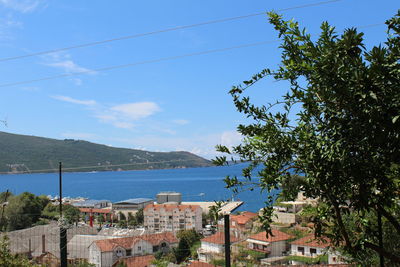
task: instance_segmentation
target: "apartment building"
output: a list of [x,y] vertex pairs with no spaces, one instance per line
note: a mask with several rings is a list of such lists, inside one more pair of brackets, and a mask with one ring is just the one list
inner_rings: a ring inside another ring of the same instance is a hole
[[161,232],[170,231],[174,232],[185,229],[194,229],[201,232],[202,226],[202,208],[197,205],[190,205],[168,204],[148,204],[144,209],[144,224],[145,228],[152,232]]

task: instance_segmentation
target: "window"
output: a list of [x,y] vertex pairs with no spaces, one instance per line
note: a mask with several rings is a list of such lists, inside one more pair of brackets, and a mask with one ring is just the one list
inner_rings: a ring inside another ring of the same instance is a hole
[[127,249],[126,252],[126,256],[131,256],[132,255],[131,251],[133,251],[131,249]]
[[123,251],[121,249],[117,249],[116,252],[116,256],[118,257],[122,257],[123,255]]
[[317,252],[318,251],[314,248],[310,248],[310,254],[316,254]]
[[138,246],[138,251],[141,251],[142,247],[141,249],[141,246]]
[[157,252],[159,250],[159,246],[153,246],[153,252]]
[[298,247],[298,252],[302,254],[303,256],[304,254],[304,247]]

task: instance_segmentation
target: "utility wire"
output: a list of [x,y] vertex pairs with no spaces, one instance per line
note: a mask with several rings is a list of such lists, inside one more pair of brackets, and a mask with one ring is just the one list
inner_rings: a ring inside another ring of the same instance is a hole
[[[94,46],[112,42],[143,37],[162,33],[175,31],[185,29],[198,27],[206,25],[214,24],[243,19],[264,15],[267,13],[265,12],[256,13],[239,16],[231,17],[192,24],[163,29],[154,31],[124,36],[108,39],[86,43],[60,48],[48,50],[17,56],[2,58],[0,58],[0,62],[15,60],[25,58],[47,54],[64,51],[80,48]],[[297,9],[309,7],[322,5],[342,1],[340,0],[328,0],[330,1],[325,1],[314,3],[297,6],[281,9],[276,10],[276,12],[279,12]]]
[[[269,44],[279,42],[279,40],[275,40],[273,41],[265,41],[240,45],[229,47],[208,50],[186,54],[161,58],[150,60],[141,61],[132,63],[117,65],[109,66],[101,68],[93,69],[82,71],[62,74],[58,75],[50,76],[29,80],[15,82],[3,84],[0,84],[0,88],[3,87],[8,87],[17,85],[28,84],[36,82],[55,79],[74,76],[93,73],[96,72],[108,71],[110,70],[130,67],[134,66],[147,64],[160,62],[174,60],[183,58],[195,56],[215,53],[227,51],[237,49],[257,46],[265,44]],[[369,28],[383,25],[383,23],[379,23],[377,24],[372,24],[359,26],[356,28]]]
[[68,77],[91,73],[96,72],[108,71],[110,70],[130,67],[140,65],[165,61],[168,61],[182,58],[195,56],[208,54],[220,52],[242,48],[258,46],[260,45],[278,42],[278,40],[274,41],[266,41],[254,43],[240,45],[229,47],[224,48],[207,50],[203,51],[180,55],[160,58],[151,60],[140,61],[138,62],[111,66],[100,68],[82,71],[62,74],[53,76],[49,76],[35,79],[16,82],[3,84],[0,84],[0,87],[7,87],[12,86],[32,83],[40,81],[50,80],[59,78]]

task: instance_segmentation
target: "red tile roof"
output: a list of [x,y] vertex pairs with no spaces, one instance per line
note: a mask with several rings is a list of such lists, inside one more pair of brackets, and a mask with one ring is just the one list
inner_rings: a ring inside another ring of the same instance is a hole
[[[205,242],[217,244],[221,245],[225,243],[225,239],[224,232],[218,232],[213,235],[206,237],[200,240],[203,242]],[[232,235],[230,235],[230,240],[231,244],[239,241],[239,239]]]
[[79,208],[80,212],[85,213],[102,213],[107,214],[112,213],[111,210],[112,209],[106,209],[90,208]]
[[329,246],[330,246],[330,240],[327,238],[322,238],[327,242],[324,242],[314,238],[314,235],[311,234],[299,239],[292,242],[289,244],[297,245],[301,245],[310,247],[314,247],[325,248]]
[[198,205],[188,205],[170,204],[148,204],[144,209],[144,211],[147,211],[151,209],[157,210],[161,210],[162,208],[168,211],[173,211],[171,210],[177,209],[180,211],[182,211],[186,209],[191,209],[189,210],[196,211],[197,209],[201,209],[202,208]]
[[115,266],[119,263],[124,263],[126,267],[149,267],[155,259],[156,258],[152,255],[148,255],[144,256],[141,256],[126,258],[120,260],[113,265],[114,266]]
[[230,217],[231,221],[234,221],[238,223],[239,224],[244,225],[248,223],[249,221],[258,216],[258,214],[256,213],[246,211],[238,215],[231,215]]
[[290,235],[285,233],[278,230],[272,229],[272,235],[268,235],[268,239],[266,236],[266,231],[258,233],[249,237],[249,239],[252,239],[260,241],[269,242],[276,242],[286,240],[293,238],[294,237]]
[[111,251],[118,247],[122,247],[127,249],[132,248],[134,244],[135,244],[141,240],[147,241],[153,245],[159,245],[163,241],[170,243],[178,243],[178,239],[170,232],[163,232],[165,233],[147,235],[132,237],[119,238],[111,239],[107,239],[95,241],[94,242],[97,246],[102,252]]
[[187,266],[190,267],[216,267],[216,265],[213,265],[208,263],[196,261],[192,262]]

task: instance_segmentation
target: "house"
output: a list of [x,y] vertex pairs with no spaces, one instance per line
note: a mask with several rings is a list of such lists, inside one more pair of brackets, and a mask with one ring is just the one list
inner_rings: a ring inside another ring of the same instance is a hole
[[[230,215],[230,229],[231,233],[237,237],[241,238],[245,238],[247,236],[248,232],[250,232],[253,226],[253,222],[257,219],[258,215],[257,213],[249,212],[248,210],[237,215]],[[218,222],[218,228],[222,231],[223,231],[224,225],[224,221],[222,220]]]
[[152,255],[144,255],[146,256],[141,256],[126,258],[121,259],[112,265],[114,266],[118,266],[118,264],[124,264],[125,267],[148,267],[153,266],[152,263],[155,259],[156,258]]
[[152,204],[154,203],[152,199],[146,198],[136,198],[132,199],[129,199],[113,203],[112,206],[113,213],[117,215],[119,221],[121,219],[119,213],[122,213],[127,219],[129,213],[134,214],[140,209],[144,209],[147,205]]
[[152,232],[159,232],[170,231],[175,232],[179,230],[188,229],[194,229],[197,231],[202,231],[202,208],[197,205],[190,205],[168,204],[148,204],[144,209],[144,224],[145,228]]
[[[330,240],[326,238],[321,241],[316,239],[315,239],[313,234],[311,234],[304,237],[294,241],[290,243],[291,245],[291,255],[296,256],[309,257],[307,258],[312,257],[312,258],[327,254],[329,246],[330,246]],[[298,262],[293,262],[296,264],[300,264],[302,262],[296,263]]]
[[89,247],[94,241],[107,239],[111,239],[118,238],[117,236],[95,235],[76,235],[67,243],[68,259],[71,262],[79,262],[88,261],[89,257]]
[[108,200],[86,200],[84,201],[76,202],[72,203],[72,205],[78,208],[85,208],[100,209],[104,208],[111,207],[111,202]]
[[[200,261],[208,262],[209,261],[216,255],[214,254],[220,254],[222,255],[225,251],[225,239],[224,232],[218,232],[213,235],[201,239],[201,246],[198,250],[198,256]],[[230,242],[231,246],[240,241],[240,239],[232,235],[230,235]]]
[[248,244],[248,248],[252,250],[264,253],[270,257],[276,257],[284,255],[288,248],[287,240],[293,238],[293,236],[287,234],[276,229],[272,229],[272,235],[265,236],[268,234],[264,231],[250,236],[246,241]]
[[178,239],[170,232],[165,232],[159,234],[145,235],[133,237],[118,238],[112,239],[107,239],[95,241],[89,246],[89,263],[93,264],[97,267],[107,267],[111,266],[119,260],[126,258],[148,255],[159,251],[168,252],[172,247],[176,247],[178,244]]

